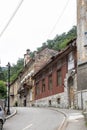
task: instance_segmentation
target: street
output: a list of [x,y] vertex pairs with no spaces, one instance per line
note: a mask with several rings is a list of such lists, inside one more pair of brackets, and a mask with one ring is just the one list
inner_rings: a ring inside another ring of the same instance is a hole
[[5,122],[3,130],[57,130],[64,117],[63,116],[61,113],[51,110],[43,108],[25,108],[21,107],[23,108],[17,108],[17,114],[13,117],[9,119]]

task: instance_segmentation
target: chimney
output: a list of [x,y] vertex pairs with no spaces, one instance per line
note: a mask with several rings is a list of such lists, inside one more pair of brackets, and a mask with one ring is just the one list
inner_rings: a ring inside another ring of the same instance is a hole
[[37,54],[37,51],[34,51],[34,55],[36,58]]
[[24,54],[24,67],[30,60],[30,50],[28,48],[26,51],[26,54]]

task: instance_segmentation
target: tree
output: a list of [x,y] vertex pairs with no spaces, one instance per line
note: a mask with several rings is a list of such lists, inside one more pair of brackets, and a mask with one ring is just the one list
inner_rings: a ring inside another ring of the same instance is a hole
[[[47,40],[46,44],[48,47],[48,48],[57,50],[61,50],[65,48],[68,42],[69,41],[75,38],[76,38],[77,34],[77,30],[76,26],[73,26],[72,29],[70,29],[67,33],[65,32],[60,35],[57,34],[54,38],[55,39],[49,40],[51,39]],[[41,50],[42,46],[43,48],[43,43],[41,48],[40,46],[37,50],[39,50],[37,51]]]
[[[65,32],[60,35],[57,34],[54,38],[55,39],[50,40],[49,38],[46,42],[42,43],[42,46],[37,48],[37,52],[41,51],[41,50],[47,46],[49,49],[54,49],[58,51],[64,49],[67,45],[68,42],[73,39],[76,38],[77,34],[77,30],[76,26],[73,26],[72,29],[70,29],[67,33]],[[20,58],[19,60],[18,58],[17,64],[13,64],[11,67],[11,70],[10,73],[11,71],[10,78],[11,76],[10,80],[11,82],[15,80],[20,72],[22,71],[24,64],[24,59]],[[0,80],[6,81],[7,79],[7,73],[8,73],[6,68],[2,69],[0,66]],[[30,52],[31,59],[32,58],[34,57],[34,52]]]
[[24,64],[24,60],[22,58],[18,59],[16,66],[14,63],[12,67],[11,65],[10,78],[11,82],[15,80],[16,79],[18,75],[21,71],[23,68]]
[[1,80],[0,81],[0,99],[5,98],[6,98],[6,91],[7,93],[5,82]]
[[4,74],[2,68],[0,66],[0,80],[5,80]]

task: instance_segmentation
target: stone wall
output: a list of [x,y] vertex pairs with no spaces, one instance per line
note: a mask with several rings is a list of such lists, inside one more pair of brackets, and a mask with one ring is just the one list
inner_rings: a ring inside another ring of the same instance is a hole
[[[38,106],[43,107],[48,107],[48,106],[52,107],[50,106],[62,108],[67,108],[68,106],[67,94],[66,90],[65,92],[56,94],[57,95],[54,95],[40,99],[35,101],[34,104],[34,105],[40,107]],[[59,103],[58,100],[58,99],[60,99]]]
[[77,76],[78,90],[78,91],[82,90],[87,89],[87,63],[85,63],[78,66]]

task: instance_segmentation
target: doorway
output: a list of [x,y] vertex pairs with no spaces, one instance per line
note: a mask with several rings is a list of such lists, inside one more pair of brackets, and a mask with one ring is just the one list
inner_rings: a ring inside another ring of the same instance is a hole
[[74,80],[72,76],[71,75],[68,79],[68,93],[69,103],[69,107],[73,108],[74,104]]

